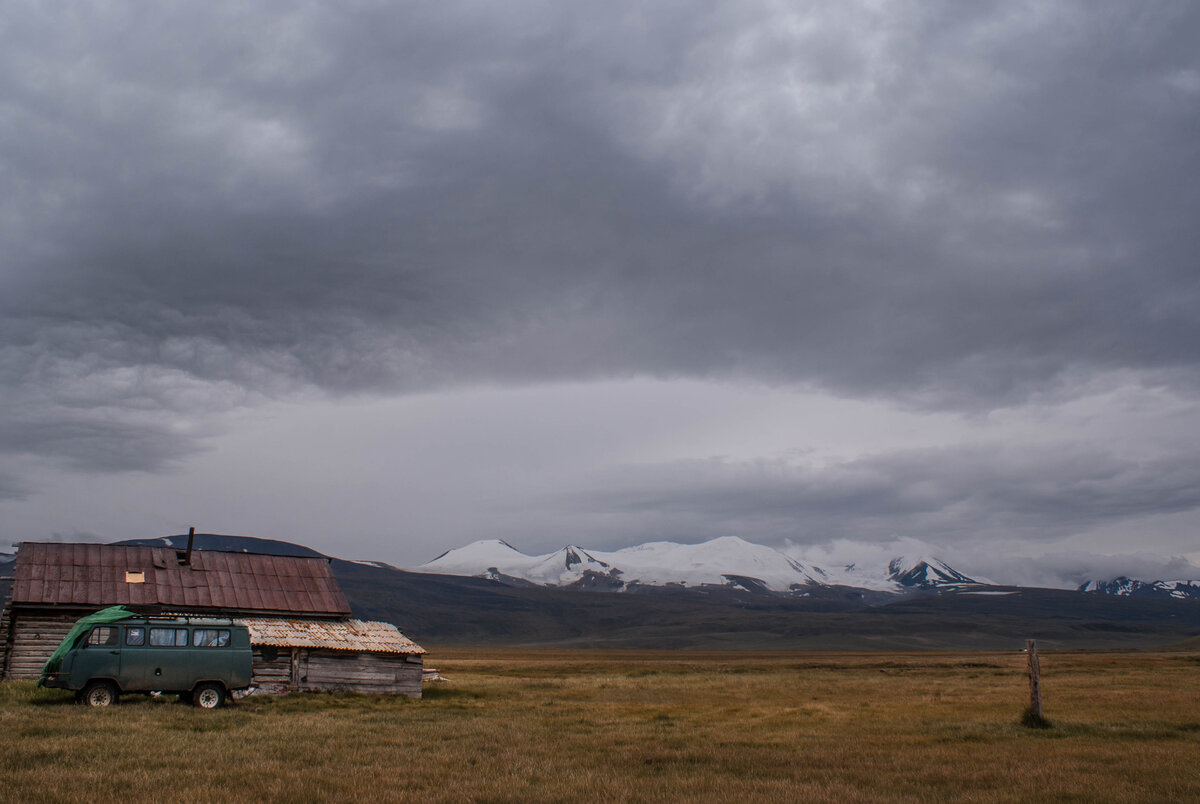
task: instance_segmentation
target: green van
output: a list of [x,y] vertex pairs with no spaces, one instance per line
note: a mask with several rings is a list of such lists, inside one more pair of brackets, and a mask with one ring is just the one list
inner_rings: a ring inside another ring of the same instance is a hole
[[203,708],[213,709],[223,705],[232,691],[249,687],[251,679],[251,650],[247,628],[228,619],[193,617],[156,617],[134,616],[110,622],[93,624],[76,638],[55,669],[49,663],[42,682],[46,686],[77,691],[77,699],[90,706],[102,707],[116,704],[121,693],[173,692]]

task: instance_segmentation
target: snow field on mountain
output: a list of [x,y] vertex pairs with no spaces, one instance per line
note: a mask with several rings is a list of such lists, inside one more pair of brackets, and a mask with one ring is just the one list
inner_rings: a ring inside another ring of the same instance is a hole
[[829,570],[797,561],[770,547],[755,544],[730,535],[693,545],[663,541],[647,543],[614,551],[600,551],[571,546],[543,555],[528,556],[501,540],[482,540],[448,552],[415,569],[421,572],[477,576],[497,574],[546,585],[567,585],[582,580],[587,572],[618,579],[626,584],[699,586],[704,585],[726,585],[734,578],[754,578],[770,590],[780,592],[821,585],[840,585],[880,591],[897,591],[907,586],[976,583],[935,558],[895,559],[886,567],[862,568],[854,564]]

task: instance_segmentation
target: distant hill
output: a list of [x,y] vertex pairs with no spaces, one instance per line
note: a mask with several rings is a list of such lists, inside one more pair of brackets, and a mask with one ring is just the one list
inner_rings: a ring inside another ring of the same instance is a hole
[[[310,548],[289,542],[245,536],[196,533],[192,549],[217,551],[238,552],[285,556],[328,557]],[[188,533],[159,538],[149,539],[133,539],[114,542],[112,544],[140,546],[163,546],[186,550],[189,538]]]
[[1149,582],[1133,579],[1125,576],[1121,576],[1108,581],[1089,581],[1079,586],[1079,591],[1121,596],[1166,599],[1185,599],[1200,600],[1200,581],[1188,580],[1157,580]]
[[808,597],[756,593],[740,588],[647,588],[639,593],[622,594],[509,583],[493,579],[408,572],[385,566],[334,560],[332,567],[357,616],[391,621],[418,642],[433,644],[505,644],[643,648],[882,650],[1019,649],[1027,638],[1035,638],[1043,648],[1141,648],[1162,646],[1200,635],[1200,603],[1192,601],[1137,600],[1059,590],[983,587],[886,598],[892,602],[874,605],[858,590],[828,588]]

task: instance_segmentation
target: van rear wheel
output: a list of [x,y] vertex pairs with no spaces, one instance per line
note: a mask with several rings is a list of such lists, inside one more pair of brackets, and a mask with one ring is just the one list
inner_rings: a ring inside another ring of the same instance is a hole
[[220,707],[225,701],[225,690],[221,685],[213,683],[204,683],[199,685],[193,690],[192,699],[195,706],[206,709],[215,709]]
[[82,691],[81,701],[91,707],[102,708],[116,705],[118,703],[119,693],[116,685],[111,682],[102,680],[89,682]]

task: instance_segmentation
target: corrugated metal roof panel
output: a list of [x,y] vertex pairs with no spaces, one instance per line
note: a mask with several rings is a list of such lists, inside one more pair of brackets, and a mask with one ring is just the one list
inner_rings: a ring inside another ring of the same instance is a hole
[[[211,606],[244,610],[294,612],[304,614],[348,615],[349,604],[333,576],[328,561],[322,558],[267,556],[237,552],[194,551],[191,566],[179,566],[175,548],[92,544],[65,544],[26,542],[21,545],[14,570],[13,603],[18,604],[101,606],[121,603],[174,606]],[[125,571],[141,571],[146,575],[144,584],[127,583]]]
[[246,625],[250,633],[251,644],[265,646],[319,648],[364,652],[407,654],[425,654],[425,650],[399,632],[397,628],[389,623],[355,620],[323,621],[277,618],[237,618],[236,622]]

